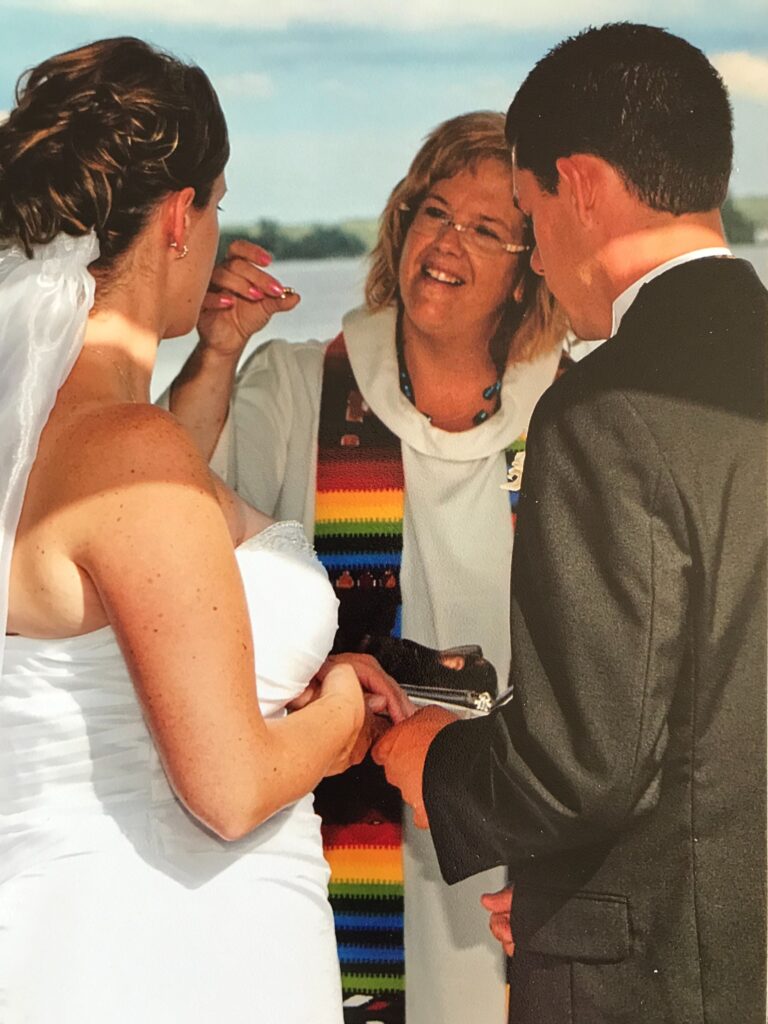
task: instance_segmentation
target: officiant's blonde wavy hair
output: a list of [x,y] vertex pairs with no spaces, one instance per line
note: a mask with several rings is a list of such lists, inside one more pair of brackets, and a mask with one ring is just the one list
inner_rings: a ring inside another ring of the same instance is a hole
[[[377,241],[370,258],[371,262],[365,289],[366,304],[371,311],[402,304],[398,281],[399,265],[412,214],[436,182],[448,179],[467,169],[473,169],[483,160],[494,159],[508,167],[512,186],[512,168],[511,153],[505,137],[505,116],[494,111],[476,111],[457,116],[438,125],[428,136],[412,162],[406,176],[393,189],[380,219]],[[530,253],[520,256],[524,263],[522,299],[518,301],[510,294],[507,319],[510,329],[500,334],[493,344],[505,346],[505,351],[490,353],[497,364],[531,360],[561,344],[566,332],[566,323],[562,312],[543,280],[530,266]],[[533,237],[530,225],[527,221],[520,243],[533,245]]]

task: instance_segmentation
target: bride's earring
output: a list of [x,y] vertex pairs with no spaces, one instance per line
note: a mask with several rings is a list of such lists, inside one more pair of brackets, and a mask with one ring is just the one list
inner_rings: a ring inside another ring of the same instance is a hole
[[[187,256],[189,251],[188,247],[185,243],[182,248],[178,251],[176,255],[176,259],[182,259]],[[178,250],[180,245],[173,239],[169,244],[170,248]]]

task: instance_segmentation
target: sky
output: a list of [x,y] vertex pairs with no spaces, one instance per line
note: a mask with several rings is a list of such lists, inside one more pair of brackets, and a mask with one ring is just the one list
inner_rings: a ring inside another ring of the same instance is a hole
[[286,223],[328,223],[349,218],[378,216],[392,187],[402,177],[425,134],[443,119],[474,109],[505,110],[528,70],[556,41],[588,25],[623,19],[661,25],[699,45],[717,66],[730,89],[735,119],[736,159],[731,191],[736,195],[768,194],[768,4],[763,0],[517,0],[149,0],[0,0],[0,112],[9,110],[18,74],[50,55],[100,37],[134,34],[201,66],[213,80],[228,120],[232,149],[222,223],[248,225],[265,216]]

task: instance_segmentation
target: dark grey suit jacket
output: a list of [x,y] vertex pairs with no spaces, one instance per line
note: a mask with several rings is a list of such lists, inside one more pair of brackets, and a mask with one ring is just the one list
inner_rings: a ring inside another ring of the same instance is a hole
[[494,865],[507,863],[515,889],[511,922],[517,950],[510,964],[511,1022],[524,1024],[765,1024],[766,898],[766,464],[766,347],[768,343],[768,295],[748,263],[711,257],[675,267],[643,287],[614,337],[561,378],[541,399],[531,423],[513,563],[512,622],[514,701],[490,717],[450,726],[439,734],[428,753],[423,791],[443,875],[450,883]]

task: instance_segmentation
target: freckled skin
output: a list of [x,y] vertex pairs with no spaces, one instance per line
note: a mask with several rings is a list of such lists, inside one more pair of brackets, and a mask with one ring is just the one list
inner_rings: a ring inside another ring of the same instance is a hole
[[[258,705],[250,622],[232,546],[270,521],[245,505],[212,476],[190,437],[173,416],[148,403],[150,373],[159,338],[187,331],[193,324],[210,276],[218,235],[215,210],[224,179],[204,212],[191,208],[189,188],[164,198],[136,242],[136,259],[126,259],[121,277],[89,318],[83,350],[59,395],[44,430],[29,481],[16,540],[11,572],[9,630],[33,637],[68,637],[111,626],[119,643],[162,762],[178,796],[193,814],[224,838],[239,838],[279,808],[310,791],[325,774],[338,772],[361,759],[369,743],[370,725],[358,680],[348,664],[332,667],[316,701],[280,720],[265,722]],[[189,241],[189,257],[177,262],[168,240],[181,232]]]

